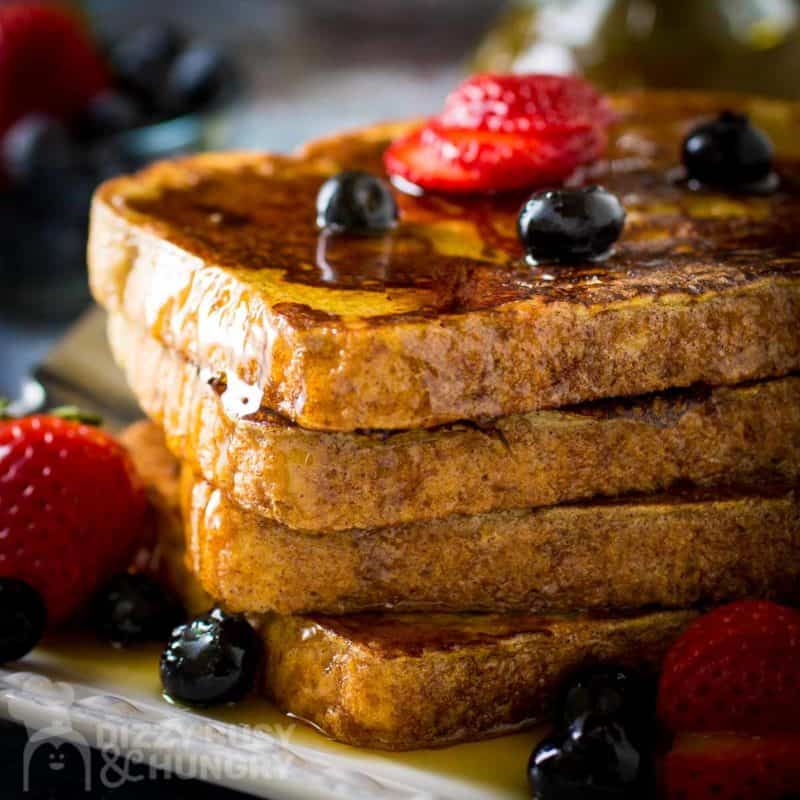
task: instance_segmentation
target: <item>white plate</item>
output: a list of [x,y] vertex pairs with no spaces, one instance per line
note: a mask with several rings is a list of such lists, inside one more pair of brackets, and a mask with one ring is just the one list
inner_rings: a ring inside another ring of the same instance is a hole
[[[175,708],[158,694],[157,650],[115,650],[83,637],[66,637],[37,649],[15,669],[0,670],[0,715],[26,725],[30,734],[28,754],[51,737],[65,739],[80,751],[89,746],[104,748],[137,762],[273,800],[317,800],[375,798],[379,800],[479,800],[510,800],[525,797],[525,763],[538,734],[528,733],[434,751],[399,754],[378,753],[338,745],[277,712],[262,701],[251,700],[207,714]],[[125,778],[117,769],[107,777],[112,784]]]

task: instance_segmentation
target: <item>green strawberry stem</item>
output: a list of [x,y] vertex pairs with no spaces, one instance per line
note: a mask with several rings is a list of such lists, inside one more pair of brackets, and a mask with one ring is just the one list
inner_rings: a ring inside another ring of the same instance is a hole
[[65,405],[53,409],[48,412],[51,415],[69,421],[77,422],[88,425],[97,427],[102,424],[102,417],[97,414],[83,410],[74,405]]

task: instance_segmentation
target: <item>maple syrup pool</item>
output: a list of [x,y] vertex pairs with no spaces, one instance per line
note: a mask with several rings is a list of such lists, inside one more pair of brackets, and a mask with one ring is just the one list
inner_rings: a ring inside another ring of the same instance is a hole
[[[285,715],[264,699],[249,697],[243,702],[210,709],[192,711],[213,720],[233,725],[257,726],[261,731],[279,731],[287,745],[312,748],[326,755],[382,761],[463,782],[475,792],[483,788],[501,798],[528,798],[526,767],[531,750],[546,731],[541,729],[504,736],[481,742],[463,744],[440,749],[395,753],[357,749],[332,741],[308,726]],[[50,636],[24,660],[7,668],[34,672],[53,680],[72,682],[152,703],[168,703],[162,696],[158,665],[161,648],[157,645],[119,649],[103,643],[88,634],[65,633]]]

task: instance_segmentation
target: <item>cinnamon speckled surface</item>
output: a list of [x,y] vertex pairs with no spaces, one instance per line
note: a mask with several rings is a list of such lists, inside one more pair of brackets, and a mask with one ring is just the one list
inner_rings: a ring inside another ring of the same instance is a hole
[[[321,141],[292,158],[251,155],[205,156],[161,166],[106,184],[96,196],[90,248],[91,277],[96,297],[114,311],[120,311],[197,364],[244,383],[260,403],[305,427],[329,430],[427,427],[449,421],[522,412],[610,396],[638,394],[701,381],[722,385],[783,374],[800,366],[800,260],[793,225],[800,199],[797,145],[791,134],[800,119],[800,107],[765,100],[697,94],[650,94],[619,96],[609,161],[599,163],[581,180],[602,182],[620,194],[628,210],[628,224],[615,252],[606,262],[567,268],[525,265],[513,229],[520,198],[461,199],[400,196],[401,222],[390,235],[365,239],[318,236],[313,219],[314,194],[324,178],[344,167],[375,166],[382,148],[404,125],[379,126]],[[748,196],[693,191],[674,176],[681,137],[692,123],[731,105],[750,112],[776,142],[781,183],[775,194]]]

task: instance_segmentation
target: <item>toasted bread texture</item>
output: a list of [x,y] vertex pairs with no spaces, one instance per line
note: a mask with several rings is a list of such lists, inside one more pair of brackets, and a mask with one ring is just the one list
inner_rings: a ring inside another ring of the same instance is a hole
[[[381,153],[392,137],[408,129],[408,124],[381,125],[321,141],[292,156],[221,154],[160,163],[132,176],[114,179],[98,189],[93,206],[89,253],[91,285],[98,302],[129,317],[192,362],[214,372],[241,415],[263,406],[307,428],[339,431],[424,428],[462,419],[491,418],[607,397],[636,395],[701,382],[720,386],[787,374],[800,368],[800,262],[795,223],[800,210],[799,105],[747,97],[684,93],[643,93],[616,97],[614,103],[620,119],[611,133],[610,159],[594,165],[585,178],[618,194],[629,213],[625,232],[610,259],[571,267],[531,267],[525,263],[514,225],[523,197],[461,198],[398,194],[400,225],[382,238],[319,234],[315,221],[315,196],[324,179],[346,167],[381,171]],[[773,194],[750,196],[694,191],[676,176],[681,140],[690,125],[728,107],[750,114],[775,142],[781,185]]]
[[395,750],[438,746],[487,737],[550,720],[559,687],[570,672],[586,664],[601,662],[657,666],[664,653],[695,615],[693,611],[673,611],[633,617],[547,617],[503,615],[387,615],[340,617],[268,616],[259,622],[268,653],[263,687],[282,709],[310,722],[335,739],[354,745]]
[[[405,615],[301,616],[257,615],[250,617],[264,639],[267,661],[261,687],[282,709],[312,723],[334,738],[354,745],[395,750],[437,746],[495,735],[548,719],[561,683],[571,670],[594,661],[656,666],[666,649],[696,614],[692,611],[667,611],[628,617],[443,614]],[[122,436],[148,484],[159,531],[170,543],[180,542],[182,533],[177,504],[177,463],[164,446],[158,429],[150,423],[139,423]],[[162,573],[191,609],[198,588],[191,571],[168,570]],[[180,549],[172,546],[167,551],[174,556]]]
[[213,606],[214,602],[189,569],[186,557],[186,544],[180,504],[180,465],[165,446],[163,432],[149,421],[141,421],[130,426],[121,433],[119,438],[129,451],[136,468],[147,487],[151,513],[150,517],[155,536],[153,544],[138,555],[135,567],[154,576],[173,591],[181,600],[188,611],[193,614],[204,612]]
[[239,505],[295,529],[326,531],[376,527],[505,509],[551,505],[603,495],[614,496],[632,492],[654,493],[684,481],[705,486],[728,482],[750,482],[751,476],[769,472],[791,482],[800,479],[800,377],[794,376],[737,387],[698,388],[624,401],[602,401],[567,409],[510,416],[482,424],[451,424],[434,430],[345,434],[308,431],[264,412],[239,419],[230,417],[212,379],[124,318],[113,315],[109,327],[112,348],[144,410],[164,428],[170,449],[211,483],[221,488]]
[[800,599],[800,498],[792,488],[779,487],[731,490],[679,491],[668,494],[520,511],[497,512],[372,529],[319,534],[299,532],[239,508],[219,490],[185,470],[183,496],[187,543],[193,570],[206,591],[236,612],[348,613],[391,608],[412,611],[524,611],[541,612],[614,609],[679,608],[745,597],[765,597],[784,600]]

